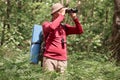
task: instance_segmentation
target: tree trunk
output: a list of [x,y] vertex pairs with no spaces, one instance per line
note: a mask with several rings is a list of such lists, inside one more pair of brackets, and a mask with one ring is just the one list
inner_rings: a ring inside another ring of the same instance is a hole
[[6,23],[7,28],[11,29],[10,28],[9,20],[10,14],[10,0],[7,0],[7,8],[6,13],[7,25]]
[[3,22],[3,26],[2,31],[1,40],[0,45],[2,46],[4,42],[4,38],[5,32],[5,22]]
[[108,15],[109,11],[107,9],[106,11],[106,24],[108,22],[108,18],[109,14]]
[[[18,1],[17,4],[17,8],[18,12],[21,12],[22,10],[22,1]],[[19,24],[21,23],[21,17],[18,17],[16,23],[16,24],[19,28]]]
[[114,11],[113,24],[112,37],[112,41],[111,39],[112,45],[112,47],[111,48],[113,52],[112,57],[113,58],[115,59],[118,64],[120,61],[120,0],[114,0],[114,5],[115,3],[114,7]]
[[[0,45],[3,45],[4,43],[5,33],[5,29],[11,29],[10,28],[9,20],[10,16],[10,0],[6,0],[6,2],[5,2],[7,7],[6,8],[6,15],[4,16],[3,25],[2,32]],[[6,27],[7,27],[8,28],[6,28]]]
[[66,2],[63,1],[65,0],[61,0],[61,4],[62,4],[67,7],[69,6],[69,4],[70,0],[66,0]]
[[64,0],[61,0],[61,4],[65,5],[64,4]]

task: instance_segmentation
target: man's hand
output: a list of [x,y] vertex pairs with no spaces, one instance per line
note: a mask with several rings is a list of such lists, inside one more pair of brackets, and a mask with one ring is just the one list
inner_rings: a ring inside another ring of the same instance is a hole
[[64,8],[60,9],[61,10],[57,13],[64,15],[65,15],[66,9],[68,8]]
[[77,17],[76,13],[69,13],[72,19],[76,19]]

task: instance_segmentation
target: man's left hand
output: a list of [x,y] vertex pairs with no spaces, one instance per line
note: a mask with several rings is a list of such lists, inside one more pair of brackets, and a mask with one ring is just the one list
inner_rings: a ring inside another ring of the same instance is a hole
[[75,13],[69,13],[72,19],[76,19],[77,18],[77,14]]

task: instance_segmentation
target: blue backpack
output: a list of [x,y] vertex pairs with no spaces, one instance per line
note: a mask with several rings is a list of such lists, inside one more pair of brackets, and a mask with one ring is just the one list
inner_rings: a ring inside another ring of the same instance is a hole
[[42,53],[41,46],[41,45],[43,41],[43,33],[42,26],[40,25],[35,24],[32,31],[32,36],[30,50],[30,63],[33,64],[38,64],[38,63],[40,60],[40,55],[42,55],[41,51]]
[[[41,61],[41,65],[42,67],[42,63],[43,61],[42,62],[43,58],[43,54],[45,46],[44,42],[43,39],[44,41],[43,37],[43,33],[42,26],[40,25],[35,24],[33,28],[32,35],[31,45],[30,50],[30,63],[33,64],[38,64],[39,62],[40,61]],[[65,30],[66,30],[66,26],[62,24]],[[48,33],[47,38],[49,35]]]

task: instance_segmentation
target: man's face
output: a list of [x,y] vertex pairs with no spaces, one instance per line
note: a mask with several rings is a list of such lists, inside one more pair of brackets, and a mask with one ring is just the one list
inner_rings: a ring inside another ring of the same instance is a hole
[[53,18],[56,19],[62,11],[62,9],[59,10],[53,14]]
[[57,18],[59,15],[58,11],[53,14],[53,18]]
[[59,11],[55,12],[53,15],[53,19],[56,19],[59,15]]

